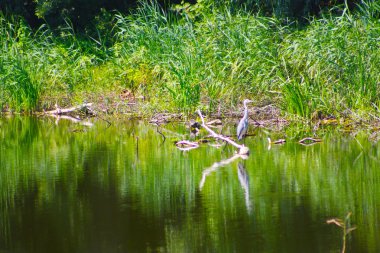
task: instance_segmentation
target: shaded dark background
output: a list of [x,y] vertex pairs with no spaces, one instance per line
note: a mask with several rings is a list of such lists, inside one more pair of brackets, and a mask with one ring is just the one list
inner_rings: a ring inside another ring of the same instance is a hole
[[[65,17],[71,21],[74,28],[80,30],[90,25],[94,18],[100,15],[102,11],[117,11],[123,13],[129,13],[136,7],[139,1],[133,0],[0,0],[0,9],[3,15],[19,15],[23,17],[31,27],[38,27],[45,22],[52,27],[56,27],[64,23]],[[311,15],[319,15],[322,11],[335,7],[343,9],[344,4],[344,0],[247,0],[218,0],[212,1],[207,1],[214,6],[227,6],[233,10],[244,9],[255,12],[259,11],[265,15],[278,15],[296,19],[305,18]],[[174,4],[180,4],[182,0],[158,0],[157,2],[164,8],[168,8]],[[353,8],[360,0],[352,1],[347,1],[348,7]],[[196,4],[196,0],[185,0],[186,3]]]

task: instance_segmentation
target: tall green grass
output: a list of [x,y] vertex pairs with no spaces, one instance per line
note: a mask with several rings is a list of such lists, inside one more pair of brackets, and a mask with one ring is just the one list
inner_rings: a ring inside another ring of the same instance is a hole
[[182,19],[170,13],[166,13],[157,6],[149,4],[142,5],[137,13],[132,17],[117,16],[118,48],[124,49],[124,58],[129,60],[131,55],[144,55],[139,59],[153,69],[160,69],[164,78],[157,80],[157,85],[168,91],[177,107],[187,108],[210,101],[210,107],[221,101],[228,101],[234,104],[244,96],[277,100],[272,94],[280,94],[281,107],[286,111],[309,118],[313,112],[320,111],[330,114],[336,114],[348,108],[359,110],[363,109],[368,110],[375,104],[379,104],[378,96],[379,72],[377,68],[380,58],[378,43],[379,25],[376,16],[379,11],[377,3],[363,5],[358,12],[352,13],[346,10],[339,17],[328,13],[320,18],[311,19],[307,26],[283,25],[281,19],[257,16],[242,12],[231,13],[227,8],[212,12],[204,13],[191,20],[192,15],[183,14]]
[[166,13],[156,5],[144,4],[134,16],[126,17],[118,15],[116,25],[118,40],[116,47],[119,52],[123,67],[129,69],[128,65],[147,64],[153,69],[160,69],[160,79],[155,82],[162,88],[159,97],[166,93],[170,95],[171,100],[176,108],[189,109],[206,101],[212,106],[223,100],[234,101],[247,92],[262,92],[269,85],[265,84],[267,75],[273,71],[268,63],[273,61],[276,56],[276,47],[272,47],[278,42],[278,34],[281,29],[275,30],[277,20],[268,18],[256,18],[248,15],[238,14],[233,16],[227,11],[203,16],[200,22],[192,19],[187,16],[181,18],[171,13]]
[[199,106],[214,111],[217,107],[228,108],[235,106],[245,97],[256,99],[258,104],[263,100],[275,103],[287,112],[309,118],[315,111],[338,116],[343,110],[369,111],[379,107],[380,59],[379,45],[380,27],[378,20],[380,9],[378,0],[364,3],[355,12],[345,9],[338,15],[327,13],[320,17],[311,18],[306,26],[292,23],[279,17],[266,17],[229,8],[175,8],[166,11],[154,2],[143,2],[131,15],[115,14],[112,19],[107,13],[107,23],[101,21],[96,38],[77,34],[70,23],[56,32],[43,27],[36,32],[32,31],[18,20],[1,19],[1,97],[1,106],[24,110],[35,109],[43,97],[62,95],[73,97],[87,91],[94,91],[95,96],[121,89],[129,89],[135,94],[144,96],[152,108],[189,112]]
[[23,20],[17,17],[7,17],[3,15],[0,18],[0,106],[4,109],[27,112],[41,109],[41,96],[51,95],[55,94],[57,97],[68,96],[77,90],[83,89],[83,87],[92,85],[93,76],[95,67],[104,62],[104,59],[95,52],[102,49],[89,39],[82,39],[75,34],[73,29],[68,25],[55,33],[45,26],[40,27],[37,31],[33,31],[27,26]]
[[[327,15],[320,19],[313,19],[305,30],[289,33],[282,44],[282,53],[286,67],[284,73],[287,80],[291,81],[296,80],[312,106],[311,111],[320,109],[335,112],[347,108],[360,109],[367,108],[379,103],[379,87],[380,77],[378,68],[380,61],[380,49],[378,45],[378,39],[380,35],[380,29],[378,21],[365,13],[363,10],[354,15],[346,12],[342,16],[336,17]],[[287,94],[292,96],[295,94]]]
[[1,47],[0,68],[0,80],[1,84],[0,103],[2,106],[6,105],[19,110],[20,108],[31,109],[35,107],[37,103],[39,95],[39,88],[34,71],[40,67],[32,64],[31,63],[32,59],[37,56],[35,51],[31,51],[30,54],[27,54],[27,49],[33,47],[33,40],[30,39],[31,35],[23,22],[19,20],[9,23],[2,17],[0,17],[0,43]]

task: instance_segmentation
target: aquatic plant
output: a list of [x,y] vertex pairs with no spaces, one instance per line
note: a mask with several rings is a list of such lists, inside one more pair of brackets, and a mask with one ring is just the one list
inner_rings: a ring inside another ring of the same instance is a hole
[[342,228],[343,235],[342,238],[342,248],[341,252],[344,253],[346,252],[347,235],[357,228],[355,227],[357,226],[351,226],[350,221],[351,212],[349,212],[346,216],[344,220],[342,220],[338,218],[333,218],[326,221],[328,225],[329,224],[334,224]]

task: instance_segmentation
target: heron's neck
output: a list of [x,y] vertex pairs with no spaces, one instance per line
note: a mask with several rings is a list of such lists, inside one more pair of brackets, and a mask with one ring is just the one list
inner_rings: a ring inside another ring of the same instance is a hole
[[244,104],[245,109],[244,112],[244,118],[248,118],[248,108],[246,104]]

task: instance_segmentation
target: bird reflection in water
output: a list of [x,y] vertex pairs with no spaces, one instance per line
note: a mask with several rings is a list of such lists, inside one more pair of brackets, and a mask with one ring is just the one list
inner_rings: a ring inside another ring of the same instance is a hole
[[[250,213],[252,208],[252,206],[249,195],[249,177],[245,168],[244,164],[240,161],[238,164],[238,177],[240,184],[244,191],[245,198],[245,202],[248,213]],[[247,155],[243,155],[235,154],[235,155],[227,159],[223,160],[219,162],[215,162],[211,167],[205,169],[202,174],[202,178],[199,186],[200,190],[202,190],[208,175],[222,167],[227,165],[240,158],[245,160],[249,157]]]
[[252,207],[249,195],[249,177],[244,165],[242,162],[239,162],[238,165],[238,176],[240,184],[244,191],[246,207],[249,214],[251,211]]

